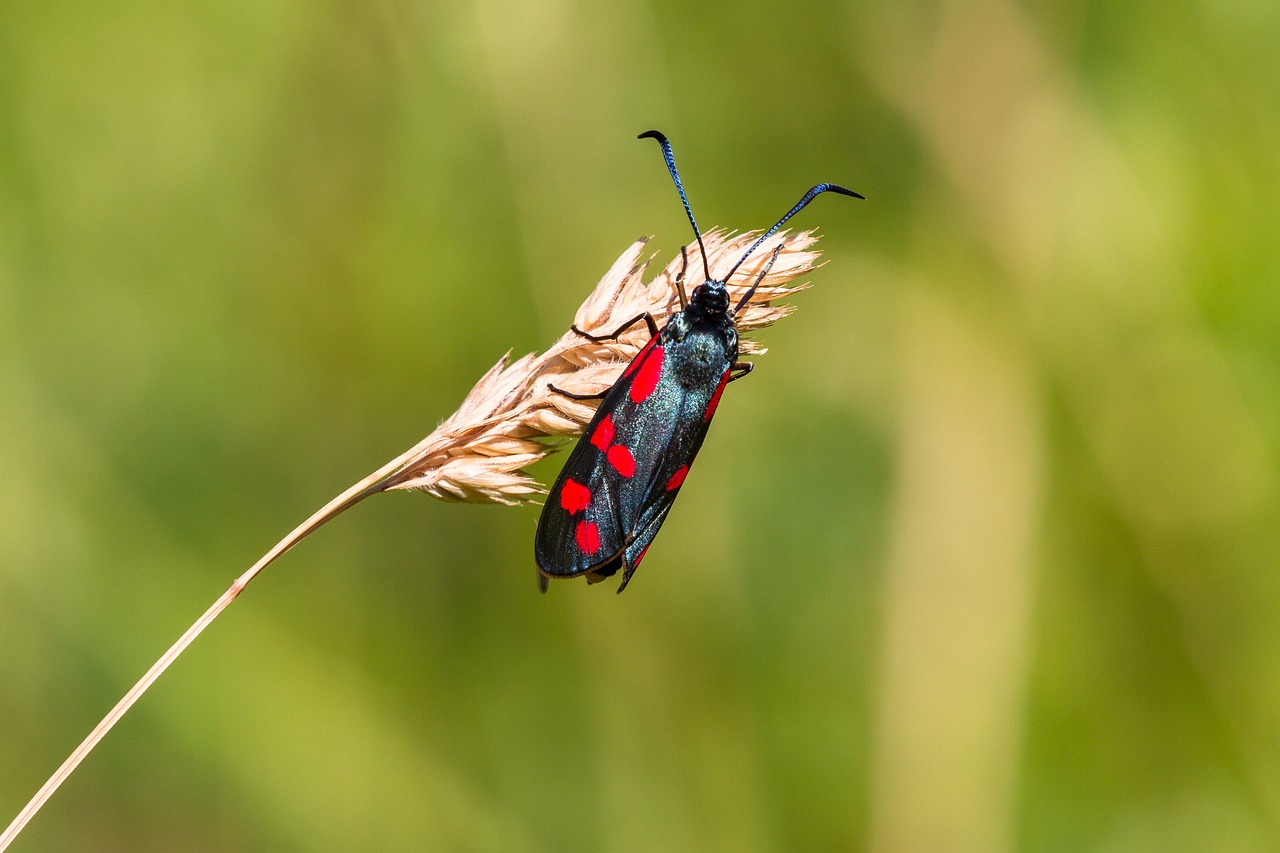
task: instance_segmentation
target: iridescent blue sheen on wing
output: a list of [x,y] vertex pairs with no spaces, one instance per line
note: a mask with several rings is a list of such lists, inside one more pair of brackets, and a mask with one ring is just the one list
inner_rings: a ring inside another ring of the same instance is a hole
[[584,575],[593,582],[623,571],[622,590],[660,528],[710,427],[706,416],[738,354],[737,334],[724,311],[704,311],[703,302],[716,296],[699,288],[689,308],[676,314],[656,338],[640,352],[605,397],[547,497],[535,540],[535,555],[541,574],[552,578]]

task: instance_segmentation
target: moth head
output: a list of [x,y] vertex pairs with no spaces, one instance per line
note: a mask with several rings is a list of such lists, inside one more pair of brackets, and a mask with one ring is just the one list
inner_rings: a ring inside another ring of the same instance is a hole
[[696,307],[705,313],[723,313],[728,310],[729,298],[724,282],[713,280],[708,280],[694,289],[691,295],[690,303],[691,307]]

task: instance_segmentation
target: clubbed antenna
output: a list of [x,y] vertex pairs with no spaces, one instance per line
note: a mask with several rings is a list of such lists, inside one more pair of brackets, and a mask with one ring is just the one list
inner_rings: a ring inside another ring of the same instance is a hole
[[[799,202],[753,244],[731,269],[724,279],[726,284],[740,266],[760,245],[777,231],[780,227],[822,193],[830,191],[855,198],[866,199],[861,194],[840,186],[828,183],[823,183],[813,187],[803,196]],[[750,300],[763,277],[760,278],[742,297],[733,311],[734,316]],[[664,150],[670,150],[664,146]]]
[[657,130],[651,130],[638,135],[637,139],[652,138],[658,141],[661,147],[667,167],[675,183],[685,210],[698,242],[704,263],[704,269],[706,280],[710,280],[709,264],[705,247],[701,233],[697,225],[676,167],[674,157],[670,143],[666,136]]

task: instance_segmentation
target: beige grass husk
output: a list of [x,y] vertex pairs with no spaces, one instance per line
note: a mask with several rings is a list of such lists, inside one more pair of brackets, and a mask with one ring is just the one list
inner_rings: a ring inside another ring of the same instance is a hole
[[[556,449],[541,438],[578,435],[595,411],[594,403],[574,400],[549,390],[549,384],[574,394],[594,394],[609,388],[649,337],[646,325],[638,323],[616,340],[595,343],[569,330],[542,355],[529,354],[509,364],[507,354],[482,377],[456,412],[414,448],[413,458],[383,481],[384,489],[417,489],[440,499],[511,504],[534,499],[546,490],[523,470]],[[596,336],[616,331],[623,323],[649,312],[661,327],[679,306],[675,282],[683,262],[678,254],[649,282],[643,281],[647,263],[640,261],[648,239],[639,239],[623,253],[578,310],[573,325]],[[774,234],[752,254],[727,285],[734,306],[765,266],[775,248],[782,247],[775,263],[736,320],[740,333],[770,325],[793,311],[792,306],[772,303],[808,286],[791,282],[815,268],[819,253],[808,250],[817,240],[812,231],[794,235]],[[728,235],[715,230],[703,236],[712,275],[724,275],[759,234]],[[703,277],[701,256],[690,255],[685,287]],[[766,350],[744,338],[743,354],[760,354]]]

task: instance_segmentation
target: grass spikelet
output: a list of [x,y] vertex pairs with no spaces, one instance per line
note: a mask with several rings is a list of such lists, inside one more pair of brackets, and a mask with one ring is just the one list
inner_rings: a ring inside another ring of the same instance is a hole
[[[556,448],[538,439],[578,435],[595,411],[596,404],[567,398],[548,389],[549,385],[577,394],[598,393],[613,385],[623,369],[647,341],[648,331],[639,323],[616,340],[593,342],[569,330],[542,355],[527,355],[508,365],[509,353],[481,378],[458,410],[413,449],[413,457],[383,481],[384,490],[417,489],[440,499],[511,504],[534,499],[546,490],[523,471]],[[675,284],[682,262],[677,254],[649,283],[643,280],[648,263],[641,260],[648,240],[639,239],[623,253],[576,312],[574,325],[594,335],[606,334],[643,313],[652,313],[660,328],[679,307]],[[791,282],[815,268],[819,254],[809,249],[818,239],[811,231],[795,235],[775,234],[753,253],[728,284],[732,304],[742,297],[778,245],[784,246],[778,259],[736,321],[742,331],[763,328],[792,312],[792,306],[772,304],[808,286]],[[716,230],[703,235],[712,275],[723,275],[751,244],[758,233],[731,235]],[[701,257],[690,257],[685,285],[688,291],[701,276]],[[752,341],[742,340],[743,354],[758,354],[766,351]]]

